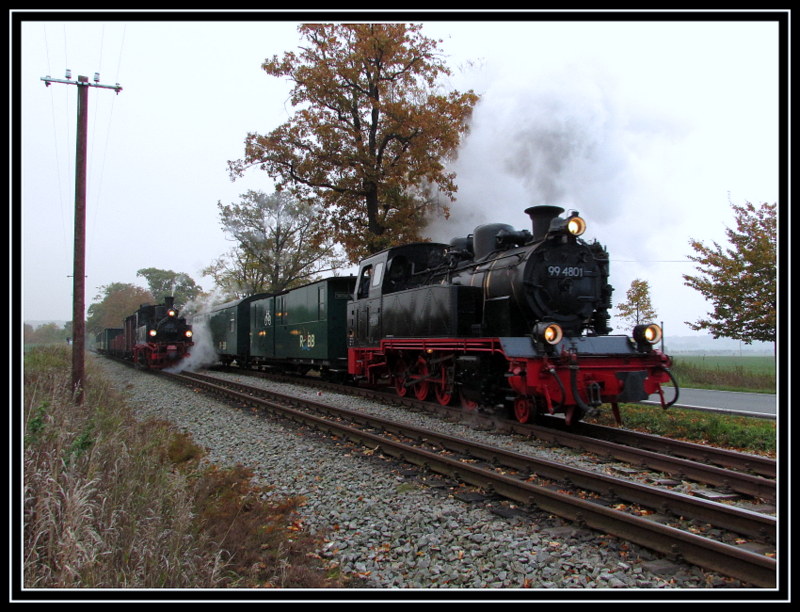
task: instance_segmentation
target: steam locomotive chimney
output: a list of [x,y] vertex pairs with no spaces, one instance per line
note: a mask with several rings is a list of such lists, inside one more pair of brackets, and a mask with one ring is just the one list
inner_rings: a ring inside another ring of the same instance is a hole
[[543,239],[549,229],[552,219],[564,212],[563,208],[557,206],[543,205],[526,208],[525,213],[529,215],[532,221],[532,232],[534,241]]
[[168,309],[173,308],[174,302],[174,297],[172,296],[165,296],[164,299],[165,307]]

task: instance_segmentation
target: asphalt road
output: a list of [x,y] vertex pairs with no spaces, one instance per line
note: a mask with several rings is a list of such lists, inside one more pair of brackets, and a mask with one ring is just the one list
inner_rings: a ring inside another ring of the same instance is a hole
[[[678,400],[674,406],[740,414],[769,418],[775,418],[777,410],[777,395],[771,394],[736,392],[681,388]],[[643,403],[654,404],[660,404],[659,397],[655,395]],[[671,388],[665,388],[665,400],[670,401],[673,397]]]

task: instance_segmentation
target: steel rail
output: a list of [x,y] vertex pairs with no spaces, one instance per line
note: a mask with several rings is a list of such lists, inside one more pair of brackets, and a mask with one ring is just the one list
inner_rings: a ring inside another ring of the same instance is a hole
[[576,433],[654,451],[665,452],[681,457],[704,463],[711,463],[724,467],[744,472],[750,472],[768,478],[776,478],[776,460],[771,458],[750,454],[679,440],[671,439],[647,433],[603,426],[581,422],[572,430]]
[[755,475],[732,470],[691,460],[600,439],[587,437],[569,432],[537,428],[536,433],[537,438],[556,442],[560,444],[581,450],[615,458],[636,465],[643,466],[669,474],[677,478],[688,479],[724,488],[746,495],[770,501],[776,501],[776,484],[774,480]]
[[[561,419],[550,417],[557,426],[548,426],[518,423],[514,421],[499,421],[495,418],[475,412],[466,416],[458,409],[418,400],[412,396],[401,397],[370,389],[346,387],[310,380],[309,383],[320,384],[341,392],[391,401],[407,407],[418,407],[428,410],[439,410],[448,415],[514,433],[564,445],[663,471],[678,478],[687,478],[698,482],[726,488],[741,494],[772,501],[776,501],[776,487],[775,483],[776,463],[773,459],[677,440],[630,431],[607,428],[582,423],[573,431],[566,431],[560,424]],[[590,433],[588,437],[579,433],[588,428]],[[662,452],[651,452],[658,448]]]

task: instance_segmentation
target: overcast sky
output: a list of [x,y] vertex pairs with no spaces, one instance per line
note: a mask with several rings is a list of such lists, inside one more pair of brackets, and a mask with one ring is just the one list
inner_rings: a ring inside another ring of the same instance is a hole
[[[636,278],[649,280],[653,304],[669,335],[691,334],[684,321],[702,318],[711,308],[696,291],[684,286],[682,274],[692,273],[690,239],[725,242],[725,228],[734,226],[730,204],[779,202],[779,133],[779,50],[778,22],[749,20],[537,21],[535,14],[515,14],[512,19],[424,20],[423,34],[440,39],[453,74],[448,85],[459,90],[472,89],[483,96],[455,166],[459,191],[450,220],[431,229],[431,237],[441,241],[471,232],[479,223],[501,222],[529,229],[525,208],[540,203],[578,210],[588,223],[587,238],[600,240],[610,251],[615,306]],[[12,39],[12,52],[21,62],[11,118],[21,120],[22,149],[11,160],[20,163],[22,225],[22,264],[11,269],[22,274],[24,320],[70,320],[72,294],[72,233],[77,87],[60,83],[46,87],[41,78],[100,74],[100,83],[123,86],[121,93],[92,87],[89,92],[86,303],[91,304],[100,287],[116,281],[145,285],[135,272],[148,266],[187,273],[208,291],[213,282],[199,271],[233,246],[220,230],[217,202],[234,203],[248,188],[272,192],[270,177],[256,169],[232,183],[226,162],[241,158],[247,132],[269,132],[290,117],[289,83],[267,75],[260,67],[265,58],[298,48],[297,21],[278,21],[279,15],[266,13],[263,20],[204,22],[189,14],[185,21],[112,19],[24,21],[18,48]]]

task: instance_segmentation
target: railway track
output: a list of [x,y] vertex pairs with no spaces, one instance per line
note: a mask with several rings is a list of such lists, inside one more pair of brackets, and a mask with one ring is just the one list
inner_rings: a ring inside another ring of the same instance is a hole
[[[517,503],[528,509],[539,509],[638,544],[661,553],[760,587],[775,587],[777,563],[775,556],[776,519],[766,514],[566,465],[411,426],[372,415],[284,395],[252,386],[199,374],[171,375],[180,382],[239,404],[266,411],[321,430],[397,459],[449,477]],[[759,550],[752,550],[756,540]]]
[[[715,488],[698,493],[720,500],[735,493],[772,503],[776,501],[776,464],[775,459],[627,430],[581,423],[569,429],[565,428],[563,419],[556,417],[549,418],[542,424],[522,424],[515,421],[475,412],[469,414],[468,420],[474,427],[533,438],[663,473],[677,480],[688,480]],[[354,394],[413,409],[432,412],[455,421],[464,421],[465,415],[460,408],[419,401],[412,397],[399,397],[394,393],[376,389],[338,385],[303,377],[302,384],[315,386],[341,393]],[[296,384],[298,379],[279,375],[271,378]],[[236,374],[255,375],[260,373],[238,370]]]

